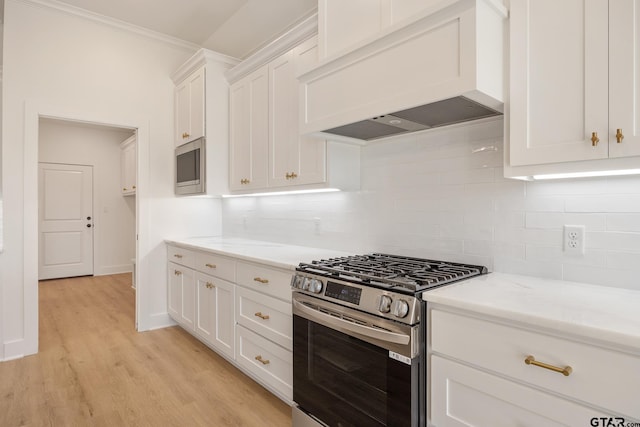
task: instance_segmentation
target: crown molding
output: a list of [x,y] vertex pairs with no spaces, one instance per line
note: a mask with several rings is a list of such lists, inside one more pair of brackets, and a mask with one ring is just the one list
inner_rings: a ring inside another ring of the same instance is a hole
[[201,48],[197,44],[138,26],[77,7],[55,0],[7,0],[34,6],[59,11],[71,15],[80,17],[109,26],[147,37],[159,41],[192,51]]
[[273,59],[286,52],[317,33],[318,31],[318,22],[317,13],[315,13],[255,53],[244,60],[239,64],[225,73],[225,76],[230,84],[247,75],[261,66],[269,62]]
[[171,76],[171,78],[176,85],[183,81],[188,76],[196,70],[207,64],[217,63],[228,69],[239,64],[241,60],[216,52],[203,48],[199,50],[174,72]]

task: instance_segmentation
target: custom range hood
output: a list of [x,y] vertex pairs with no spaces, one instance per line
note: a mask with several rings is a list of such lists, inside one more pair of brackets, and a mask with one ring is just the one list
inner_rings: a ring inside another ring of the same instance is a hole
[[508,14],[501,2],[490,0],[446,0],[436,3],[417,16],[391,25],[374,36],[362,41],[348,51],[324,58],[317,66],[299,74],[301,104],[300,125],[301,133],[318,135],[329,139],[362,142],[473,120],[501,115],[503,111],[503,59],[505,20]]

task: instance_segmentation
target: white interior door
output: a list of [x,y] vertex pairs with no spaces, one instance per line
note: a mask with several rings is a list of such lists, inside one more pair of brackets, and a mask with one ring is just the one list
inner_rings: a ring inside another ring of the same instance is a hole
[[93,275],[93,181],[92,166],[39,163],[39,280],[89,275]]

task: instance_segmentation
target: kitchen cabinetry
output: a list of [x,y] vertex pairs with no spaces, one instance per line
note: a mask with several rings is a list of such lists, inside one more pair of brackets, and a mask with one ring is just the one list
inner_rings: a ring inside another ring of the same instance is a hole
[[230,257],[168,245],[168,311],[171,317],[185,329],[282,399],[290,403],[292,399],[292,321],[290,285],[292,272],[265,265],[245,262]]
[[235,59],[201,48],[175,72],[171,77],[175,84],[175,147],[179,146],[201,137],[205,137],[206,174],[205,191],[208,196],[219,196],[229,192],[229,87],[223,73],[239,62]]
[[[510,322],[438,305],[431,305],[429,312],[431,320],[430,340],[431,404],[431,420],[434,426],[478,425],[509,426],[515,425],[532,426],[589,425],[592,417],[640,417],[635,391],[637,376],[628,373],[640,371],[640,356],[602,346],[578,336],[539,330],[533,325],[515,326]],[[546,367],[536,366],[537,362],[550,364]],[[557,371],[551,370],[549,365],[557,366]]]
[[265,65],[230,86],[230,190],[250,190],[266,188],[268,181],[268,148],[269,126],[269,87],[268,66]]
[[134,134],[133,136],[124,141],[120,144],[121,152],[121,186],[123,195],[127,196],[136,194],[136,183],[137,162],[136,137]]
[[186,78],[183,82],[176,86],[175,93],[175,122],[175,145],[178,146],[183,144],[205,136],[205,68],[201,67]]
[[238,364],[247,371],[267,385],[286,401],[292,401],[292,381],[293,377],[292,356],[292,326],[291,293],[290,288],[291,272],[244,262],[237,262],[237,277],[238,291],[236,297],[236,306],[237,320],[236,339],[238,346]]
[[230,189],[237,193],[326,188],[359,189],[359,146],[340,146],[336,143],[306,136],[300,136],[299,121],[299,86],[297,75],[300,70],[317,63],[317,37],[314,36],[283,51],[278,52],[274,59],[256,64],[254,69],[240,76],[239,72],[228,75],[231,83],[230,96]]
[[510,109],[505,133],[507,137],[505,176],[515,177],[567,172],[592,172],[638,168],[640,151],[640,75],[637,71],[640,60],[640,49],[636,42],[640,36],[640,0],[634,0],[577,0],[564,2],[520,0],[512,0],[510,6]]

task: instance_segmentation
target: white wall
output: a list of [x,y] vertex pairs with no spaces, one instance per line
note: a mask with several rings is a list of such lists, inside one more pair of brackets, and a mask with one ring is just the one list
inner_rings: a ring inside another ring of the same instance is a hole
[[2,291],[0,314],[3,347],[0,358],[8,359],[37,351],[37,233],[37,201],[38,115],[70,118],[138,129],[138,189],[137,204],[139,241],[137,249],[138,263],[137,313],[138,328],[144,330],[169,324],[170,320],[166,312],[166,250],[162,240],[166,237],[218,233],[220,229],[220,203],[210,199],[176,198],[173,193],[173,84],[169,76],[195,51],[191,47],[167,42],[39,5],[17,0],[6,0],[4,17],[2,170],[4,217],[4,251],[0,256],[0,280]]
[[94,271],[95,275],[113,274],[132,271],[131,258],[135,258],[135,197],[123,197],[121,193],[121,154],[120,143],[133,134],[130,130],[121,130],[105,127],[89,127],[68,122],[41,119],[39,129],[39,162],[93,165]]
[[[391,142],[370,144],[362,149],[362,192],[227,199],[223,201],[223,225],[225,234],[296,244],[359,252],[378,251],[482,264],[494,271],[506,272],[627,288],[640,289],[640,176],[536,182],[526,182],[503,179],[502,120],[441,129]],[[562,253],[562,224],[581,224],[586,226],[586,253],[584,257],[567,256]],[[320,218],[320,230],[316,232],[314,218]]]

